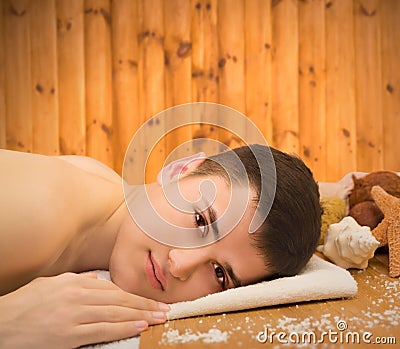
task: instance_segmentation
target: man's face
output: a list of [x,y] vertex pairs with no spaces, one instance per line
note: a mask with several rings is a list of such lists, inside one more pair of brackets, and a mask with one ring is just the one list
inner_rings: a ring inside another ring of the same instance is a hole
[[[161,186],[155,183],[148,186],[148,197],[161,220],[151,219],[155,212],[143,213],[154,225],[154,231],[161,235],[164,228],[169,229],[172,224],[180,229],[178,234],[183,234],[180,228],[198,229],[199,237],[204,239],[212,218],[217,220],[223,215],[223,223],[219,228],[221,236],[225,235],[227,228],[231,232],[218,241],[199,248],[175,248],[161,243],[145,234],[134,221],[126,209],[125,218],[119,230],[110,262],[110,272],[112,280],[124,290],[142,296],[169,303],[194,299],[226,289],[257,282],[268,275],[263,259],[253,245],[248,231],[255,209],[250,199],[248,205],[249,194],[247,190],[243,190],[244,210],[240,213],[241,220],[232,228],[225,222],[238,221],[234,206],[243,207],[243,204],[232,202],[234,209],[227,209],[232,199],[230,188],[221,177],[207,177],[214,183],[214,189],[200,192],[203,177],[189,177],[179,180],[180,193],[189,204],[183,212],[169,202],[165,196]],[[196,203],[201,197],[211,204],[212,209],[199,212],[197,204],[190,209],[190,202]],[[210,217],[210,212],[215,213],[216,217]]]

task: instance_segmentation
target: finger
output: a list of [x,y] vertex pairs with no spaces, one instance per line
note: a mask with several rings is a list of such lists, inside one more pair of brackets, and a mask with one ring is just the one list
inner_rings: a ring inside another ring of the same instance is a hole
[[128,293],[118,288],[116,289],[89,289],[83,290],[82,295],[82,303],[89,305],[114,305],[121,306],[134,309],[152,311],[162,311],[166,312],[170,310],[170,308],[167,304]]
[[[85,277],[80,279],[81,285],[86,288],[91,289],[110,289],[119,290],[120,288],[115,284],[112,281],[104,279],[99,279],[96,273],[96,278],[90,277],[86,277],[86,274],[79,274]],[[89,273],[87,274],[91,274],[93,273]]]
[[105,342],[109,342],[128,338],[136,336],[148,328],[148,324],[144,321],[128,321],[130,322],[112,323],[104,323],[86,324],[78,326],[74,335],[74,339],[77,340],[73,347],[79,347],[83,345]]
[[94,272],[86,272],[79,274],[85,277],[93,279],[97,279],[98,277],[98,275]]
[[144,320],[151,325],[163,323],[166,321],[166,313],[161,311],[146,311],[118,306],[108,305],[110,306],[86,306],[81,308],[78,314],[76,314],[76,322],[80,324],[99,323],[111,322],[112,323]]
[[[170,310],[170,307],[166,304],[132,294],[121,289],[111,281],[87,277],[82,274],[66,273],[55,277],[58,278],[62,278],[62,282],[70,285],[74,285],[71,290],[71,287],[65,288],[65,292],[72,290],[72,294],[80,304],[95,305],[117,305],[142,310],[163,311],[165,312]],[[77,292],[76,286],[79,288],[79,292]],[[73,291],[74,287],[76,291]]]

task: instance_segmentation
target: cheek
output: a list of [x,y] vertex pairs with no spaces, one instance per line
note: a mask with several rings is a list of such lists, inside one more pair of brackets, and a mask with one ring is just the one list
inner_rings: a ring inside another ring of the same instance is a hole
[[146,247],[145,243],[146,239],[143,233],[134,228],[134,224],[129,222],[124,222],[119,231],[116,240],[111,256],[109,266],[110,275],[113,282],[123,289],[131,292],[135,284],[137,284],[140,273],[143,269],[144,259]]
[[187,207],[183,207],[182,210],[174,206],[168,202],[160,200],[155,206],[154,204],[155,211],[147,215],[150,220],[151,214],[157,214],[162,220],[154,220],[154,223],[151,228],[155,231],[161,231],[169,226],[175,226],[184,228],[187,227],[193,227],[193,221],[192,216],[195,211],[191,208]]
[[167,302],[174,302],[189,301],[193,300],[215,293],[222,291],[216,284],[214,280],[210,274],[206,273],[202,273],[199,271],[189,279],[183,282],[180,282],[174,289],[170,291]]

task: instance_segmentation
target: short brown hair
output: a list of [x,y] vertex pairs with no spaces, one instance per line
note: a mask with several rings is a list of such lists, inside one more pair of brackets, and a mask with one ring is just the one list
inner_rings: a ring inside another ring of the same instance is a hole
[[[318,186],[314,179],[311,171],[299,157],[291,155],[270,147],[255,144],[241,147],[214,155],[208,158],[189,175],[200,176],[218,175],[229,181],[229,177],[235,178],[237,158],[243,163],[251,187],[256,192],[257,210],[269,210],[268,216],[258,229],[250,236],[263,259],[268,272],[267,279],[283,276],[291,276],[297,274],[304,267],[315,251],[320,234],[321,224],[321,211]],[[271,190],[267,190],[267,195],[260,199],[261,186],[272,178],[274,167],[276,171],[276,188],[272,206],[265,201],[270,200]],[[267,155],[272,153],[272,157]],[[236,178],[240,182],[241,178]]]

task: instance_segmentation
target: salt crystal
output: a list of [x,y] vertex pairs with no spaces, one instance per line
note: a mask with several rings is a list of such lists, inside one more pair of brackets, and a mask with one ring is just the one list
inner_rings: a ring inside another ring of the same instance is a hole
[[205,333],[198,332],[193,334],[191,330],[187,330],[182,334],[177,330],[169,330],[168,332],[164,332],[161,339],[160,343],[165,345],[172,344],[184,343],[201,340],[205,343],[214,343],[227,342],[228,338],[228,333],[225,331],[223,332],[218,329],[211,329]]

